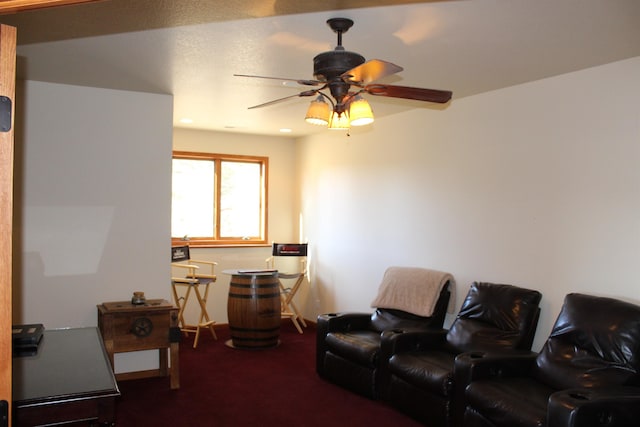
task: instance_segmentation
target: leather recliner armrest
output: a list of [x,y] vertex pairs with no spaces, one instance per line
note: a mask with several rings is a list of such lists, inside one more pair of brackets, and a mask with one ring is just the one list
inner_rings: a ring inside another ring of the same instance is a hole
[[455,360],[455,371],[466,377],[466,382],[502,377],[508,377],[527,376],[535,363],[537,353],[531,352],[520,352],[507,354],[503,353],[473,352],[459,354]]
[[625,387],[621,386],[609,388],[583,388],[562,390],[550,395],[547,414],[547,427],[591,427],[614,426],[637,426],[640,419],[640,387]]
[[371,313],[366,313],[349,312],[345,313],[329,313],[318,316],[318,325],[322,324],[323,330],[326,330],[326,333],[333,332],[347,332],[351,330],[357,330],[368,329],[371,323]]
[[378,376],[379,390],[383,391],[388,389],[389,379],[390,381],[389,361],[394,354],[412,351],[424,351],[441,348],[446,341],[446,336],[447,330],[443,329],[426,330],[400,329],[392,329],[381,332],[381,345],[379,361],[379,372]]
[[391,329],[383,332],[381,337],[382,341],[382,347],[387,354],[392,355],[398,353],[410,351],[426,351],[440,348],[445,344],[447,331],[446,329],[422,330]]

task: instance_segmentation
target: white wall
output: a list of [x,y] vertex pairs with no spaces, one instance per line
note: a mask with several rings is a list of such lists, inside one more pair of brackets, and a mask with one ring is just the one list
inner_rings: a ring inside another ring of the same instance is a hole
[[172,133],[172,96],[129,92],[28,81],[19,83],[22,88],[17,97],[16,158],[16,202],[14,306],[14,323],[43,323],[46,328],[97,326],[97,305],[106,301],[129,300],[133,291],[144,291],[148,298],[170,298],[168,256],[170,221],[170,176]]
[[[227,154],[265,156],[269,157],[268,202],[268,241],[298,242],[296,211],[295,207],[296,197],[296,164],[295,159],[296,141],[291,137],[273,137],[223,132],[216,132],[178,128],[174,132],[174,150],[181,151],[209,152]],[[218,323],[227,323],[227,304],[230,276],[223,273],[224,270],[255,268],[266,268],[265,260],[271,255],[271,245],[262,247],[208,248],[192,248],[191,253],[192,258],[214,261],[218,263],[216,267],[217,281],[211,287],[207,305],[210,316]],[[199,310],[194,300],[188,304],[185,312],[187,322],[193,324],[197,319]],[[175,271],[175,273],[184,275],[184,271]]]
[[454,101],[444,112],[417,108],[406,113],[378,119],[370,130],[357,130],[349,137],[328,132],[299,141],[299,161],[302,172],[300,205],[304,221],[304,234],[312,243],[311,288],[305,302],[305,318],[327,311],[371,310],[369,306],[385,269],[392,265],[422,266],[451,272],[458,282],[457,311],[472,281],[508,283],[536,289],[543,293],[542,314],[533,348],[539,348],[548,335],[566,294],[575,291],[615,297],[640,303],[637,291],[640,263],[640,58],[633,59]]

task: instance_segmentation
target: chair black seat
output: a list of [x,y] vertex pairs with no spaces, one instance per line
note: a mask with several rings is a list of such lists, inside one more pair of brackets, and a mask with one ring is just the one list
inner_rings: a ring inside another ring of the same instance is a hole
[[374,367],[378,356],[380,345],[380,332],[365,330],[360,330],[347,333],[339,332],[333,332],[326,335],[326,343],[328,350],[342,357],[350,357],[355,361],[365,366]]
[[455,355],[449,352],[439,351],[431,351],[426,356],[424,352],[409,352],[396,354],[391,357],[389,361],[389,371],[392,376],[395,376],[419,388],[431,390],[435,393],[448,397],[451,393],[453,378],[453,370]]
[[[549,397],[555,390],[550,387],[536,381],[526,378],[505,378],[495,381],[480,381],[472,383],[467,389],[470,393],[469,404],[473,407],[479,407],[489,409],[482,413],[495,420],[499,420],[500,425],[514,427],[538,427],[546,425],[547,405]],[[508,406],[503,405],[497,406],[494,402],[504,402]],[[491,410],[495,406],[495,410]]]

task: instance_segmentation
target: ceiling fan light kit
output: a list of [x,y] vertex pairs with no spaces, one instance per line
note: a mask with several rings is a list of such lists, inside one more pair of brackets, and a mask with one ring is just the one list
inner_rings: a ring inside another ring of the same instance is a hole
[[[319,125],[326,125],[331,129],[348,129],[352,126],[360,126],[372,123],[374,119],[370,105],[360,94],[365,93],[376,96],[383,96],[439,103],[448,103],[452,96],[452,91],[419,88],[370,83],[403,70],[403,68],[389,62],[376,59],[366,61],[364,57],[354,52],[346,51],[342,45],[342,34],[348,31],[353,25],[353,21],[347,18],[332,18],[326,22],[337,35],[337,45],[334,50],[318,54],[313,58],[315,80],[291,79],[240,74],[235,76],[285,80],[292,81],[304,86],[320,86],[320,88],[303,91],[297,94],[250,107],[250,109],[263,107],[295,97],[317,96],[310,104],[305,117],[308,123]],[[330,96],[323,92],[326,88],[330,91]]]
[[[322,95],[318,95],[318,97],[311,102],[306,113],[305,120],[310,124],[326,126],[329,125],[330,128],[337,128],[344,129],[344,122],[348,124],[347,128],[351,126],[361,126],[369,124],[373,122],[374,118],[372,110],[368,102],[360,95],[353,96],[349,102],[349,107],[348,111],[339,112],[331,109],[329,105],[324,99]],[[332,127],[330,123],[340,123],[336,124]],[[338,117],[338,119],[334,118],[334,115]]]

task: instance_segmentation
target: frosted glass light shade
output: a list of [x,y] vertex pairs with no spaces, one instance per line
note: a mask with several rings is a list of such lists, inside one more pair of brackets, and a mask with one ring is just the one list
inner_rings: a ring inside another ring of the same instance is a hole
[[358,95],[351,101],[349,112],[350,122],[352,126],[361,126],[369,124],[374,121],[373,113],[369,104],[364,98]]
[[349,117],[346,111],[341,113],[334,111],[331,116],[328,128],[330,129],[347,130],[350,128],[350,124]]
[[326,125],[329,123],[330,115],[330,109],[328,104],[324,100],[320,94],[315,100],[311,101],[304,120],[311,124],[318,125]]

